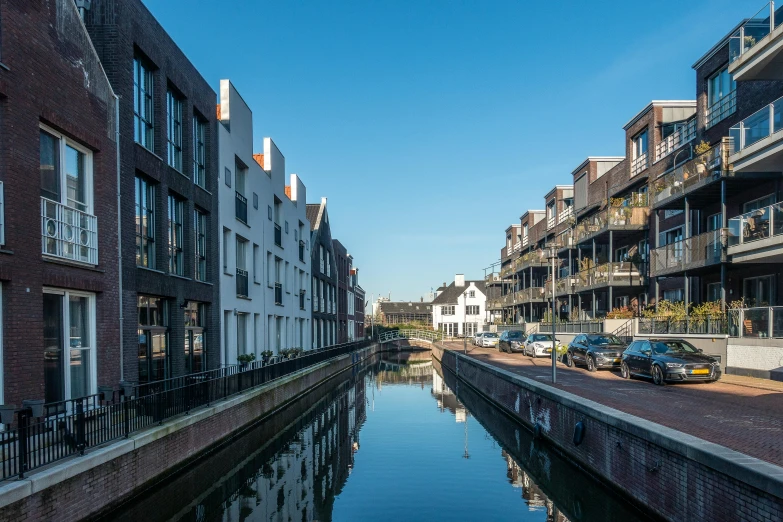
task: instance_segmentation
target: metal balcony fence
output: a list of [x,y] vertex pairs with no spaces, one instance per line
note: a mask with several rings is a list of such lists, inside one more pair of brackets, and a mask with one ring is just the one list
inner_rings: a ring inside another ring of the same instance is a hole
[[94,265],[98,265],[97,217],[57,202],[41,197],[41,226],[42,254]]
[[728,235],[728,229],[719,229],[690,237],[655,249],[650,250],[650,275],[654,276],[706,266],[719,263],[725,260]]
[[275,245],[282,247],[282,230],[280,225],[276,223],[274,225],[274,237]]
[[696,119],[694,117],[683,126],[656,145],[656,150],[655,161],[658,161],[669,155],[677,149],[693,140],[696,134]]
[[238,268],[236,270],[236,294],[239,296],[248,297],[248,271]]
[[[555,327],[557,336],[558,333],[601,333],[603,330],[603,320],[593,320],[591,321],[579,321],[557,322]],[[537,332],[545,334],[552,331],[552,323],[551,322],[540,322]]]
[[751,17],[730,36],[729,45],[729,49],[730,63],[736,60],[755,46],[761,40],[773,31],[783,20],[782,8],[775,9],[774,2],[769,2],[762,7],[756,14]]
[[638,318],[638,334],[693,334],[724,335],[728,333],[727,316],[705,317],[697,317],[691,316],[684,318],[675,318],[660,316],[662,317],[644,317]]
[[243,195],[238,192],[235,192],[235,217],[244,223],[247,223],[247,199]]
[[709,128],[736,112],[736,90],[734,90],[711,105],[707,110],[706,117],[706,127]]
[[243,366],[233,366],[135,386],[130,385],[120,392],[113,392],[105,396],[95,395],[44,405],[38,413],[32,408],[23,408],[14,412],[14,419],[0,434],[0,468],[3,480],[15,477],[22,478],[29,471],[77,454],[83,455],[86,449],[127,437],[132,433],[162,423],[168,419],[214,403],[335,357],[355,352],[370,346],[370,341],[359,341],[308,351],[293,359],[274,358],[269,362],[259,361]]
[[649,163],[648,158],[648,154],[645,152],[632,161],[631,168],[630,177],[634,177],[648,168]]
[[728,245],[731,246],[747,243],[783,234],[783,204],[778,203],[749,212],[728,220]]
[[783,338],[783,307],[779,306],[767,306],[765,307],[759,307],[732,309],[728,310],[728,332],[730,336],[735,337],[760,338]]

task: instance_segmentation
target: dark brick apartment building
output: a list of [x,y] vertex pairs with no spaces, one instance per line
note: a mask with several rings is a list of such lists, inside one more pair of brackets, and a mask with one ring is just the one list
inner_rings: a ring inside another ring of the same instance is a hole
[[140,0],[93,0],[85,18],[87,28],[110,81],[121,101],[119,120],[121,139],[121,226],[124,368],[124,379],[131,381],[147,382],[219,366],[218,222],[216,94]]
[[0,374],[0,403],[20,405],[24,399],[55,401],[97,393],[98,385],[116,385],[120,379],[119,366],[117,226],[117,161],[115,141],[115,97],[72,0],[44,0],[33,2],[2,2],[0,57],[0,179],[0,348],[2,367]]

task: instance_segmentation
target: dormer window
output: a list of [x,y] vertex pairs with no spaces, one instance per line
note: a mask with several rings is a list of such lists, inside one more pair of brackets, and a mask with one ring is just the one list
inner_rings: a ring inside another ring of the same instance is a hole
[[635,136],[632,140],[632,149],[633,159],[635,160],[639,158],[647,153],[648,141],[648,134],[647,130],[645,130]]

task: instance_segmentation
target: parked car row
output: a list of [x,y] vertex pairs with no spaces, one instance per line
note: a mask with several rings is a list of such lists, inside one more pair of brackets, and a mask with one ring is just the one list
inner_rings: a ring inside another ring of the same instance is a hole
[[[639,377],[648,378],[659,386],[667,382],[694,381],[715,382],[721,378],[720,362],[714,357],[707,355],[684,339],[670,338],[655,338],[635,340],[628,344],[615,335],[607,333],[579,334],[569,343],[563,360],[568,367],[583,366],[592,372],[602,369],[619,370],[623,378]],[[496,347],[500,352],[523,353],[531,357],[551,357],[553,345],[551,334],[537,333],[528,335],[521,331],[505,331],[500,334],[482,331],[475,336],[474,344],[484,347]]]

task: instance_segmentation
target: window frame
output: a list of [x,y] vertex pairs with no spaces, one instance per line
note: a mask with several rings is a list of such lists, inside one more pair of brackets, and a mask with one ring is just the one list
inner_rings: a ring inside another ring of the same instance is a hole
[[[632,144],[632,160],[636,160],[643,155],[648,153],[649,149],[649,137],[648,130],[649,129],[645,128],[634,136],[631,140]],[[642,153],[639,149],[643,149]]]
[[[135,216],[137,221],[136,228],[136,266],[141,267],[155,269],[156,265],[156,191],[156,185],[144,177],[137,175],[135,178]],[[139,253],[143,250],[142,245],[147,244],[148,263],[144,264],[139,261],[144,257]],[[146,207],[142,207],[146,210],[141,216],[140,189],[143,190],[144,198],[148,203]],[[141,232],[141,221],[146,218],[148,223],[146,229],[148,233],[146,236]]]
[[169,273],[180,276],[184,276],[185,271],[184,266],[184,247],[183,243],[184,235],[184,210],[185,204],[184,200],[170,193],[167,198],[168,242],[169,264],[168,266]]
[[167,90],[166,102],[167,138],[167,162],[169,166],[183,174],[183,114],[184,98],[169,87]]
[[205,282],[208,281],[207,260],[207,236],[208,226],[206,213],[194,208],[193,214],[194,218],[194,280]]
[[142,56],[134,55],[133,74],[134,100],[134,141],[148,150],[154,153],[155,130],[154,113],[154,76],[152,64]]
[[[41,123],[39,129],[41,133],[48,134],[57,141],[57,167],[59,171],[57,175],[59,198],[56,200],[41,193],[41,197],[60,204],[72,209],[94,216],[94,189],[93,166],[93,152],[69,137]],[[68,196],[67,151],[68,146],[84,156],[84,170],[85,202],[72,201],[84,205],[84,209],[72,205]],[[40,150],[39,152],[39,169],[40,167]]]
[[207,160],[206,143],[206,131],[207,121],[194,112],[193,121],[193,182],[207,191],[206,176],[206,164]]

